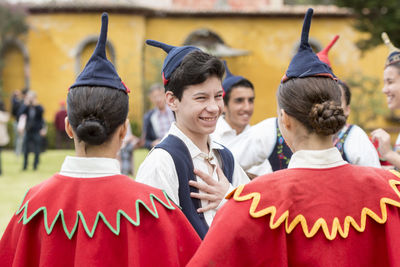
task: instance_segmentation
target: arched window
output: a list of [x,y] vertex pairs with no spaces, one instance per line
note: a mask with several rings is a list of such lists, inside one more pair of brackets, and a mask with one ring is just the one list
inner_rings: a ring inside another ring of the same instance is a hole
[[[314,52],[315,53],[316,53],[320,52],[323,48],[321,44],[318,40],[315,39],[310,37],[309,39],[309,43],[311,47]],[[300,45],[300,41],[296,43],[294,47],[293,52],[292,51],[293,56],[297,53]]]
[[[93,53],[94,50],[96,46],[98,40],[98,36],[90,36],[82,41],[78,46],[77,48],[76,59],[75,69],[76,75],[80,75],[79,74],[83,69]],[[113,47],[111,43],[107,40],[106,45],[106,53],[107,57],[113,64],[115,67],[115,52]]]
[[198,29],[189,34],[185,41],[184,40],[184,45],[190,45],[198,47],[204,51],[218,57],[229,57],[240,56],[245,55],[249,53],[249,51],[232,48],[226,45],[222,38],[216,33],[208,29]]
[[29,88],[29,58],[27,50],[23,43],[17,40],[6,40],[3,50],[1,52],[4,64],[2,70],[2,87],[5,97],[9,98],[15,90],[20,90],[24,88]]

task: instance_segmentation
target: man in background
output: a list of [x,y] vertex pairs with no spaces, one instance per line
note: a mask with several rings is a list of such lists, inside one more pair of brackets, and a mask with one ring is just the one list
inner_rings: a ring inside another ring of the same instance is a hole
[[164,87],[160,84],[156,83],[158,84],[154,84],[150,87],[148,96],[154,108],[148,112],[144,115],[143,124],[143,134],[145,141],[144,145],[147,149],[151,149],[161,141],[161,140],[169,130],[171,125],[175,120],[173,113],[167,105],[166,106]]

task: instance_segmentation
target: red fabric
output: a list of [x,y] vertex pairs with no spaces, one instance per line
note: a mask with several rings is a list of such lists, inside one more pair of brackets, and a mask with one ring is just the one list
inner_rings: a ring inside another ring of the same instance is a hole
[[[81,217],[76,230],[70,240],[64,230],[61,218],[58,218],[50,234],[46,233],[43,210],[25,225],[19,221],[24,212],[14,216],[7,228],[0,242],[0,258],[1,266],[174,266],[184,266],[196,250],[201,241],[197,234],[178,207],[173,204],[168,205],[176,209],[171,210],[165,207],[157,200],[151,201],[150,194],[155,194],[162,202],[169,204],[162,191],[136,182],[125,176],[120,175],[110,177],[81,179],[54,175],[52,178],[36,186],[29,191],[21,206],[28,202],[27,219],[41,207],[46,207],[47,212],[47,225],[51,225],[59,209],[63,209],[67,230],[71,232],[76,221],[78,209],[82,213],[89,230],[95,229],[92,237],[85,231]],[[140,215],[140,225],[136,226],[129,222],[123,215],[120,219],[120,231],[118,235],[112,232],[101,218],[94,229],[93,226],[97,213],[101,212],[114,229],[117,229],[116,215],[118,210],[122,210],[133,220],[138,221]],[[139,216],[136,216],[135,200],[142,200],[149,209],[158,213],[157,219],[140,203]]]
[[65,110],[60,110],[56,113],[55,118],[55,128],[59,131],[65,131],[65,118],[67,115],[67,111]]
[[[209,231],[199,249],[187,266],[351,266],[400,266],[400,257],[398,251],[400,244],[400,217],[399,208],[387,204],[388,218],[387,223],[381,224],[367,216],[365,231],[359,232],[350,226],[348,238],[343,238],[338,234],[334,240],[328,240],[320,228],[313,237],[306,237],[300,224],[296,225],[293,231],[288,234],[285,229],[285,222],[275,229],[270,228],[270,214],[254,219],[249,213],[252,200],[235,201],[232,197],[221,209],[217,214]],[[348,165],[327,169],[289,169],[276,172],[272,174],[259,177],[244,187],[241,196],[254,192],[261,192],[261,200],[256,211],[259,211],[272,205],[276,206],[278,215],[289,209],[289,222],[300,213],[304,215],[310,230],[316,219],[321,217],[327,220],[330,231],[332,219],[338,217],[342,225],[346,215],[352,216],[359,223],[362,208],[367,207],[374,211],[380,216],[379,200],[384,196],[400,202],[399,197],[389,184],[389,180],[400,180],[396,176],[385,170]]]

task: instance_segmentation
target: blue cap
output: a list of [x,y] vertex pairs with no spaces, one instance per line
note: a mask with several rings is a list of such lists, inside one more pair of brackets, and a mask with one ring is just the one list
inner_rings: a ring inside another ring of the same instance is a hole
[[248,80],[241,76],[236,76],[231,73],[228,68],[227,65],[226,61],[224,59],[224,64],[226,72],[226,75],[224,81],[223,79],[222,86],[224,91],[224,95],[228,93],[232,88],[233,85],[243,80]]
[[106,54],[106,47],[108,24],[108,14],[103,12],[102,19],[101,32],[95,49],[91,57],[82,72],[80,73],[75,82],[70,88],[81,86],[102,86],[117,89],[129,93],[130,91],[125,85],[122,81],[115,69],[112,63],[107,59]]
[[282,79],[282,83],[292,78],[300,78],[316,76],[325,76],[336,80],[336,77],[333,73],[328,65],[320,60],[319,60],[318,56],[314,53],[308,41],[312,15],[313,15],[313,9],[309,8],[305,16],[302,30],[300,46],[298,51],[290,63],[285,75]]
[[199,48],[192,46],[187,46],[177,47],[153,40],[146,40],[146,44],[163,49],[163,50],[168,54],[164,61],[164,63],[162,69],[162,75],[164,86],[168,83],[171,76],[174,71],[178,68],[182,61],[185,56],[189,53],[196,50],[200,50]]

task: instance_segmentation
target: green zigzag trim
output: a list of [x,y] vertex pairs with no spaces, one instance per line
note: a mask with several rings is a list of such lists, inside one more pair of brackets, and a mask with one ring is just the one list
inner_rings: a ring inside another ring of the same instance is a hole
[[[134,220],[127,214],[122,210],[118,210],[117,213],[116,229],[113,228],[106,218],[102,212],[98,211],[92,230],[90,230],[85,221],[84,216],[80,210],[77,211],[77,215],[75,224],[72,230],[69,232],[65,223],[64,214],[62,209],[59,210],[56,216],[50,226],[48,225],[47,216],[47,207],[42,207],[38,208],[30,217],[27,217],[27,211],[29,200],[22,206],[23,201],[21,202],[20,207],[17,211],[16,215],[20,214],[24,210],[23,216],[19,219],[18,223],[22,221],[24,225],[31,221],[36,215],[43,211],[44,219],[44,226],[48,235],[50,235],[54,227],[58,217],[61,217],[63,228],[68,238],[71,239],[76,231],[80,218],[85,231],[91,239],[93,236],[99,220],[101,218],[106,225],[115,235],[119,235],[120,231],[120,223],[121,215],[125,217],[129,222],[135,226],[140,226],[140,221],[139,204],[140,204],[149,211],[151,215],[158,219],[159,217],[158,212],[155,205],[154,200],[155,199],[166,208],[170,210],[174,210],[175,208],[171,203],[170,198],[164,190],[163,193],[168,204],[166,204],[159,198],[155,194],[150,194],[150,198],[152,203],[153,210],[146,205],[143,201],[139,199],[135,201],[136,215],[137,221]],[[27,192],[23,199],[24,200],[28,192]]]

